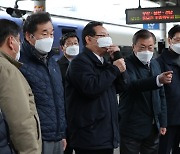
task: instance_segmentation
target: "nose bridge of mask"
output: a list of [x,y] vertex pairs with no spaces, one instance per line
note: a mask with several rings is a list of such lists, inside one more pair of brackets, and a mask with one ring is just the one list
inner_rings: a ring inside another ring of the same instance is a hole
[[97,39],[98,45],[100,47],[107,47],[112,45],[112,41],[111,37],[102,37]]

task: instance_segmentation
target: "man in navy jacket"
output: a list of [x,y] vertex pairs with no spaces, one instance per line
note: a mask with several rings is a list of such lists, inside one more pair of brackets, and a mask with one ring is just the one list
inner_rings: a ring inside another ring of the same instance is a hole
[[179,154],[180,152],[179,143],[180,145],[180,25],[176,25],[170,29],[168,33],[168,39],[169,45],[170,43],[169,49],[164,49],[161,56],[157,59],[161,67],[162,71],[169,71],[169,70],[173,71],[173,78],[171,84],[168,84],[164,86],[165,90],[167,105],[167,120],[168,124],[167,131],[166,135],[160,137],[160,141],[159,154],[170,154],[170,153],[172,149],[172,154]]
[[42,12],[40,13],[36,13],[28,16],[25,22],[23,27],[24,37],[25,38],[22,47],[20,61],[24,64],[21,69],[23,74],[29,83],[32,89],[33,93],[35,97],[35,101],[40,120],[42,135],[43,145],[42,154],[62,154],[64,149],[62,148],[65,143],[65,132],[66,126],[64,104],[64,92],[61,75],[58,64],[57,63],[52,56],[53,56],[53,51],[51,51],[53,40],[53,34],[54,30],[49,13]]
[[[68,68],[69,64],[74,57],[78,54],[79,54],[79,39],[75,33],[69,32],[71,33],[66,33],[65,36],[64,34],[60,40],[60,47],[62,50],[64,55],[58,60],[58,63],[61,71],[63,84],[65,88],[65,80],[66,72]],[[69,142],[68,131],[66,131],[66,138],[67,144],[66,148],[64,152],[64,154],[72,154],[73,152],[73,148],[70,147]]]
[[119,106],[120,122],[120,134],[121,144],[120,146],[121,154],[157,154],[158,150],[159,134],[165,135],[166,131],[166,125],[167,127],[166,118],[166,104],[164,90],[162,84],[170,83],[172,76],[171,71],[162,73],[157,61],[153,59],[151,59],[153,55],[154,47],[156,40],[154,34],[146,30],[140,30],[134,34],[133,39],[133,49],[134,53],[126,59],[126,64],[130,82],[129,81],[129,86],[120,96]]
[[84,46],[83,52],[78,55],[72,60],[70,64],[67,72],[65,93],[67,114],[68,128],[71,146],[75,149],[76,154],[112,154],[114,148],[118,147],[119,140],[118,125],[118,107],[116,94],[117,90],[121,90],[122,79],[122,72],[126,71],[126,67],[123,59],[118,59],[112,64],[108,63],[102,56],[107,52],[112,53],[119,50],[119,48],[111,43],[112,41],[107,31],[103,26],[101,22],[89,22],[85,27],[82,33],[82,37]]

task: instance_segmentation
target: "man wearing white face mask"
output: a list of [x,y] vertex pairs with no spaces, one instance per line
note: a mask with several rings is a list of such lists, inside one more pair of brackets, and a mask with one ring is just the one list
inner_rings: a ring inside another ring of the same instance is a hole
[[152,33],[147,30],[140,30],[134,34],[133,39],[133,49],[134,53],[126,59],[127,71],[129,75],[129,87],[121,95],[119,104],[120,124],[120,137],[121,141],[120,144],[120,148],[121,154],[157,154],[158,150],[159,134],[164,135],[166,132],[166,128],[167,124],[166,120],[166,104],[165,95],[163,87],[163,84],[167,84],[171,83],[172,75],[172,71],[162,73],[157,61],[152,58],[154,50],[156,39],[153,33]]
[[61,74],[57,63],[52,56],[54,55],[52,50],[53,39],[54,39],[53,35],[54,31],[51,19],[49,13],[44,12],[40,12],[31,15],[27,17],[23,26],[24,38],[25,38],[22,47],[20,61],[24,64],[21,70],[24,76],[25,76],[31,87],[35,97],[35,101],[40,119],[41,125],[42,137],[43,145],[42,154],[62,154],[64,149],[66,145],[65,135],[66,123],[65,119],[64,100],[64,91]]
[[[65,36],[64,34],[60,40],[60,47],[63,52],[64,55],[59,59],[61,60],[58,60],[58,63],[61,71],[62,77],[64,87],[65,89],[65,80],[66,72],[70,62],[73,58],[79,54],[79,39],[75,33],[71,32],[70,33],[66,33]],[[66,148],[64,152],[64,154],[72,154],[73,152],[73,148],[70,147],[69,142],[69,138],[68,131],[66,131],[66,136],[67,144]]]
[[118,147],[119,140],[118,123],[118,106],[116,94],[120,91],[124,84],[122,82],[122,72],[125,72],[126,68],[125,64],[123,59],[118,59],[112,64],[106,61],[103,57],[105,53],[110,52],[112,53],[119,50],[119,48],[112,44],[112,40],[109,37],[108,31],[104,28],[101,22],[92,21],[87,24],[84,28],[82,34],[82,38],[84,46],[83,51],[74,58],[69,65],[66,76],[65,96],[66,104],[67,121],[68,125],[68,131],[70,139],[70,146],[74,149],[76,154],[113,154],[113,149]]
[[162,71],[169,71],[169,70],[173,71],[173,76],[172,83],[164,86],[165,87],[165,91],[167,103],[167,120],[168,124],[167,131],[166,135],[160,137],[160,141],[159,154],[170,154],[172,150],[172,154],[179,154],[180,152],[180,146],[179,148],[180,140],[180,100],[180,50],[180,25],[176,25],[170,29],[168,33],[168,37],[169,47],[168,49],[164,49],[162,53],[158,59],[157,59],[161,67]]
[[65,36],[64,34],[60,40],[60,47],[63,52],[63,56],[58,60],[58,64],[59,64],[62,76],[63,84],[65,83],[65,79],[66,71],[68,67],[69,63],[73,58],[79,54],[79,39],[76,34],[71,32],[72,33],[66,33]]
[[[22,63],[17,62],[19,56],[20,42],[20,28],[17,24],[12,21],[5,19],[0,19],[0,115],[1,119],[0,126],[0,154],[14,154],[13,150],[18,154],[40,154],[42,150],[42,146],[40,124],[39,119],[35,105],[34,96],[30,87],[28,83],[22,74],[19,70],[20,67],[22,67]],[[3,126],[5,123],[7,127]]]

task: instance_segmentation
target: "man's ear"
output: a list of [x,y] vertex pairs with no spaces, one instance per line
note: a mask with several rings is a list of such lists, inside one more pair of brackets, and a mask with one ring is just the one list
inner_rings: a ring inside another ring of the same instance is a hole
[[9,36],[6,41],[9,48],[12,50],[14,49],[13,42],[13,37],[11,36]]
[[171,44],[171,40],[172,39],[168,38],[168,43]]
[[134,44],[132,44],[132,49],[134,52]]
[[25,39],[29,42],[32,38],[33,37],[32,34],[31,34],[28,32],[26,32],[25,35]]
[[60,45],[59,48],[61,51],[65,52],[65,47]]
[[32,34],[28,32],[25,33],[25,38],[30,44],[34,46],[35,42],[34,38]]
[[91,36],[87,36],[85,37],[86,43],[87,44],[89,44],[90,43],[92,39]]

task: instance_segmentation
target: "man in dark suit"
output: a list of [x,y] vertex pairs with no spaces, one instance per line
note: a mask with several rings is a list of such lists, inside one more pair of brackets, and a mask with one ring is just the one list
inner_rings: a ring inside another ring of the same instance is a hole
[[161,73],[160,67],[157,61],[152,58],[155,44],[156,40],[154,34],[146,30],[140,30],[134,34],[133,39],[133,49],[134,53],[126,59],[127,71],[129,75],[129,86],[120,96],[119,108],[120,120],[120,133],[121,137],[120,148],[121,154],[157,154],[158,148],[159,138],[159,134],[165,135],[166,131],[166,125],[167,127],[166,118],[166,104],[164,90],[162,84],[171,83],[172,73],[171,71]]
[[108,31],[104,28],[102,23],[98,22],[92,21],[85,26],[82,33],[82,38],[84,46],[83,52],[82,52],[73,59],[70,64],[67,72],[65,93],[66,107],[68,129],[70,138],[70,143],[73,148],[76,154],[113,154],[113,149],[118,147],[119,140],[118,123],[118,105],[117,101],[116,92],[121,89],[121,85],[123,80],[121,80],[122,72],[125,72],[126,68],[124,61],[124,59],[119,59],[114,61],[113,64],[107,62],[103,57],[106,52],[112,53],[119,50],[118,46],[112,45],[112,40],[109,36]]
[[168,49],[164,49],[160,57],[157,59],[161,67],[162,71],[167,71],[172,70],[173,72],[173,76],[172,83],[164,86],[165,90],[166,97],[167,103],[167,122],[168,126],[167,127],[167,132],[165,136],[160,136],[160,141],[159,154],[170,154],[170,153],[172,149],[172,154],[179,154],[180,152],[179,143],[180,145],[180,25],[176,25],[170,29],[168,33],[168,39],[169,45],[170,45]]
[[[60,40],[60,47],[63,52],[64,55],[59,59],[61,60],[58,60],[58,62],[62,76],[62,81],[65,89],[65,80],[66,72],[70,62],[75,56],[79,54],[79,39],[75,33],[69,32],[71,33],[66,33],[65,36],[64,34]],[[72,154],[73,152],[73,147],[72,149],[69,145],[69,140],[68,133],[66,130],[66,138],[67,144],[66,148],[64,152],[64,154]]]
[[66,71],[69,65],[69,63],[75,56],[79,54],[79,39],[75,33],[71,32],[70,33],[66,33],[65,36],[64,34],[60,40],[60,47],[63,52],[63,55],[58,61],[59,66],[61,71],[63,84],[65,84],[65,79]]

